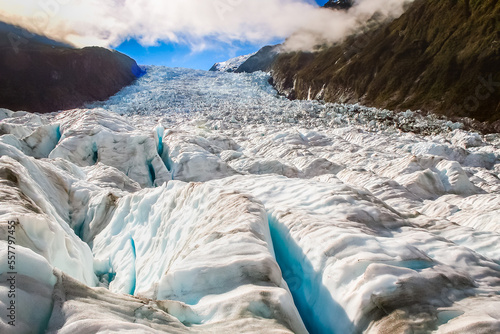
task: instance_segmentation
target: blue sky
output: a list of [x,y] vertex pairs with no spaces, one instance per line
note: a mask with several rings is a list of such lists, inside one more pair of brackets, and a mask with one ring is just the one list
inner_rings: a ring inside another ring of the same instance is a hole
[[[224,45],[217,43],[218,47],[213,47],[201,52],[193,52],[188,45],[171,43],[163,43],[158,46],[152,47],[143,47],[136,41],[132,39],[127,41],[116,47],[117,50],[128,55],[133,58],[141,65],[162,65],[172,67],[183,67],[207,70],[216,62],[223,61],[236,56],[247,54],[257,51],[264,45],[244,43],[239,44],[235,43]],[[329,0],[315,0],[319,5],[323,5]],[[277,44],[283,42],[280,40],[274,40],[266,44]]]
[[[172,67],[181,67],[208,70],[214,63],[226,60],[241,55],[253,53],[265,45],[239,44],[233,43],[229,45],[220,45],[216,48],[210,48],[201,52],[193,52],[186,44],[163,43],[158,46],[152,47],[143,47],[137,41],[132,39],[125,42],[116,48],[119,51],[128,55],[134,59],[141,65],[162,65]],[[283,42],[280,40],[270,41],[270,44],[277,44]]]

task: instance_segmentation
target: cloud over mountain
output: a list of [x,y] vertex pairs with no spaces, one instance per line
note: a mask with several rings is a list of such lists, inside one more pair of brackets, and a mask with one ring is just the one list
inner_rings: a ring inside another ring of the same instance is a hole
[[177,0],[159,1],[147,0],[21,0],[14,2],[7,0],[0,0],[0,20],[16,24],[35,32],[79,46],[95,45],[109,47],[116,46],[128,38],[134,38],[146,46],[152,46],[162,41],[189,44],[193,50],[208,48],[211,43],[231,43],[235,41],[255,43],[264,43],[273,40],[292,36],[290,48],[307,48],[314,40],[337,41],[377,11],[386,16],[396,16],[402,13],[403,4],[408,0],[360,0],[348,11],[335,11],[319,8],[312,0],[193,0],[189,1]]

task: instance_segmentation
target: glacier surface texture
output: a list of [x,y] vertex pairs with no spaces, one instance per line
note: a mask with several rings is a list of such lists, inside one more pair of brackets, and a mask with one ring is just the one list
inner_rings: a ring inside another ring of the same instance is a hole
[[[500,333],[500,134],[483,135],[462,130],[461,124],[413,112],[398,113],[355,105],[327,104],[315,101],[290,101],[276,94],[265,73],[241,74],[149,67],[146,75],[108,100],[78,109],[43,115],[0,109],[0,333],[9,333],[381,333]],[[15,299],[9,297],[12,288],[7,259],[15,236]],[[15,327],[11,326],[8,310],[12,299],[15,303]]]

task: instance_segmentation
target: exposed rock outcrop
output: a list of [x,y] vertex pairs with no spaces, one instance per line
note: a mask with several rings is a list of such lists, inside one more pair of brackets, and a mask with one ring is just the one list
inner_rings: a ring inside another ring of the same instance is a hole
[[330,0],[323,6],[326,8],[339,9],[343,10],[348,9],[353,6],[353,0]]

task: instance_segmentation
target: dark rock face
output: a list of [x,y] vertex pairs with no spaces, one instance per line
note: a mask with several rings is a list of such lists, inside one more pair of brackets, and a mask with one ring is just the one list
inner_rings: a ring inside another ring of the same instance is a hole
[[[217,68],[218,63],[216,63],[208,70],[211,72],[215,72],[219,71],[218,66]],[[230,72],[228,73],[235,72],[231,69],[228,69],[230,70],[226,70],[226,72]]]
[[262,71],[266,72],[270,70],[273,63],[277,57],[280,49],[280,45],[275,45],[273,46],[266,46],[259,50],[256,54],[252,56],[241,65],[235,72],[238,73],[252,73],[258,71]]
[[[117,93],[120,89],[134,81],[142,72],[134,60],[118,52],[95,47],[76,49],[57,44],[49,43],[42,39],[33,37],[24,40],[13,39],[20,42],[12,43],[12,35],[4,30],[0,37],[0,101],[0,107],[16,110],[21,110],[44,113],[80,107],[89,102],[104,100]],[[18,38],[24,38],[24,36],[17,34]]]
[[397,110],[411,109],[435,112],[454,117],[471,117],[481,121],[495,122],[500,118],[500,3],[496,0],[473,1],[440,0],[416,0],[400,18],[365,33],[348,37],[343,43],[312,53],[299,52],[279,54],[272,66],[273,79],[278,90],[291,98],[305,99],[310,97],[332,102],[362,103],[366,105]]
[[[251,73],[259,71],[269,72],[271,68],[279,53],[281,49],[281,45],[273,45],[271,46],[266,46],[260,49],[259,51],[252,55],[243,56],[231,59],[222,66],[220,65],[224,63],[217,63],[212,66],[209,71],[219,71],[241,73]],[[247,59],[238,65],[238,61],[244,57],[249,57]]]
[[353,6],[353,1],[351,0],[329,0],[324,6],[325,8],[329,8],[341,10],[346,10]]

